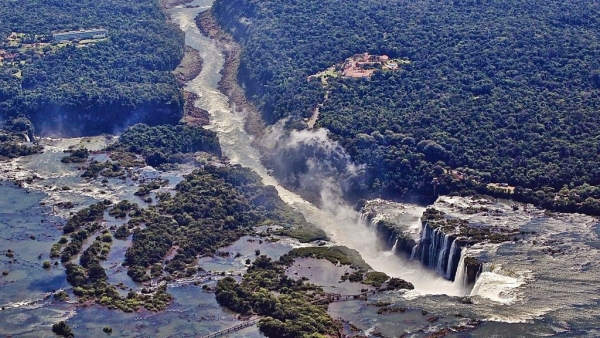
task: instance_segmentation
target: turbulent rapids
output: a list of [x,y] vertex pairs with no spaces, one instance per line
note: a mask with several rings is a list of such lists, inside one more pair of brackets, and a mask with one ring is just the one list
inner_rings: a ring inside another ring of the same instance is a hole
[[466,295],[476,279],[469,280],[469,271],[465,263],[466,249],[461,246],[456,236],[444,233],[440,230],[432,228],[428,222],[423,222],[421,216],[425,209],[417,205],[401,204],[378,199],[368,202],[362,211],[361,218],[366,226],[371,228],[377,233],[379,240],[379,247],[402,259],[411,261],[404,263],[418,270],[417,262],[431,271],[430,276],[434,274],[453,282],[451,286],[445,293],[452,295]]
[[[212,114],[210,128],[218,133],[223,152],[231,161],[253,169],[266,184],[274,186],[283,200],[304,214],[307,220],[321,227],[330,237],[328,245],[339,244],[357,250],[373,269],[413,283],[416,290],[386,292],[370,298],[368,302],[352,301],[329,305],[330,315],[344,319],[367,335],[378,332],[385,336],[407,335],[418,337],[426,336],[444,321],[455,325],[468,325],[467,317],[487,321],[473,330],[473,337],[549,336],[561,334],[568,336],[593,336],[598,334],[598,308],[600,304],[597,283],[600,278],[600,232],[596,218],[575,214],[554,214],[522,204],[488,198],[441,197],[431,206],[376,200],[368,201],[359,212],[345,203],[334,182],[323,180],[315,184],[328,188],[321,191],[321,200],[326,201],[320,209],[279,184],[260,161],[260,154],[252,145],[253,137],[244,130],[245,115],[232,111],[227,97],[216,88],[223,65],[223,54],[212,40],[200,34],[194,21],[196,14],[210,7],[210,1],[195,1],[192,6],[169,9],[170,18],[186,33],[186,44],[200,52],[204,61],[201,74],[188,83],[186,89],[199,95],[197,105]],[[56,302],[46,297],[52,290],[69,288],[61,269],[42,270],[38,254],[49,251],[50,247],[61,235],[56,218],[67,218],[69,211],[49,207],[60,202],[72,201],[77,205],[87,205],[96,199],[136,199],[134,186],[113,180],[103,185],[94,185],[80,179],[77,172],[55,165],[69,146],[82,143],[99,150],[110,139],[96,138],[87,143],[81,139],[45,140],[45,153],[4,163],[0,167],[4,180],[21,180],[36,174],[40,179],[22,189],[4,185],[0,189],[6,198],[1,201],[0,225],[2,230],[1,245],[18,253],[14,263],[3,256],[3,268],[11,272],[1,280],[0,303],[5,307],[0,316],[0,334],[45,335],[52,323],[68,318],[78,334],[100,331],[107,322],[123,336],[176,336],[206,334],[240,322],[217,304],[214,295],[182,282],[169,285],[175,303],[164,313],[123,313],[94,306],[80,308],[73,304]],[[259,245],[244,238],[226,250],[253,258],[256,249],[275,259],[299,243],[287,240]],[[128,243],[116,241],[106,265],[111,282],[125,282],[127,287],[136,288],[120,265]],[[241,258],[202,258],[202,266],[219,273],[242,274],[245,265]],[[293,134],[297,143],[313,140],[338,151],[323,129]],[[190,167],[175,174],[145,168],[135,174],[141,177],[158,175],[169,180],[172,187]],[[324,264],[297,268],[307,275],[315,271],[343,271],[342,267]],[[374,303],[388,304],[406,312],[381,315]],[[329,288],[338,293],[344,286],[336,275]],[[255,329],[239,333],[248,337],[261,337]],[[35,246],[29,245],[30,235],[36,238]],[[71,186],[71,191],[60,191],[62,186]]]

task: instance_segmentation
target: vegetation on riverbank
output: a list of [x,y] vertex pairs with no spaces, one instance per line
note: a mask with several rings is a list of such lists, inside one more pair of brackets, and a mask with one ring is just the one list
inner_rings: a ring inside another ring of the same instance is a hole
[[197,126],[177,125],[169,125],[149,126],[145,124],[136,124],[128,129],[120,135],[119,140],[106,148],[107,151],[121,153],[132,153],[142,155],[148,165],[156,167],[166,163],[182,163],[192,159],[191,155],[195,152],[202,151],[221,157],[221,149],[215,132]]
[[[377,195],[397,197],[416,192],[423,195],[486,193],[501,197],[508,197],[558,211],[600,214],[600,175],[596,153],[600,127],[595,113],[600,103],[598,72],[600,64],[596,49],[597,38],[587,32],[599,27],[600,22],[593,19],[599,10],[588,3],[583,10],[572,0],[565,3],[531,2],[427,2],[418,6],[404,0],[383,4],[371,1],[343,2],[217,0],[211,10],[218,23],[229,31],[242,46],[239,79],[268,122],[290,117],[288,125],[299,128],[321,102],[318,125],[330,130],[329,136],[340,143],[355,162],[367,164],[362,184],[353,184],[349,192],[355,195]],[[353,55],[365,52],[411,61],[396,72],[376,72],[368,79],[329,78],[325,89],[321,81],[306,79]],[[329,92],[329,98],[323,103],[325,90]],[[515,189],[496,189],[505,185]],[[533,35],[530,27],[538,27]]]
[[369,270],[371,268],[363,259],[357,251],[344,246],[335,246],[331,247],[308,247],[296,248],[287,253],[280,258],[280,263],[287,265],[291,265],[296,258],[308,258],[325,259],[336,265],[338,264],[343,265],[349,265],[354,268],[362,270]]
[[[152,124],[175,123],[182,117],[183,102],[180,90],[172,72],[182,59],[184,51],[184,40],[182,32],[167,21],[157,1],[112,0],[100,2],[90,0],[53,2],[36,0],[16,5],[11,2],[0,2],[0,115],[4,118],[25,115],[29,117],[40,134],[59,133],[65,135],[88,135],[114,131],[136,122],[144,122]],[[52,33],[69,30],[87,29],[92,28],[106,28],[109,38],[89,44],[52,42]]]
[[400,279],[390,278],[384,273],[372,271],[356,251],[342,246],[335,247],[311,247],[297,248],[284,255],[276,262],[265,256],[260,256],[248,269],[239,284],[235,279],[228,277],[219,281],[216,288],[217,301],[223,306],[245,315],[257,315],[266,316],[258,323],[262,333],[269,337],[304,337],[319,334],[329,335],[338,334],[340,327],[326,312],[326,307],[317,304],[327,304],[334,299],[323,292],[322,288],[306,282],[304,278],[293,279],[285,274],[286,268],[292,265],[297,258],[308,258],[325,259],[335,264],[350,265],[357,270],[354,274],[342,276],[354,282],[358,282],[378,288],[383,287],[379,290],[414,289],[413,285]]
[[34,144],[27,144],[22,134],[18,133],[14,133],[9,131],[0,130],[0,159],[10,159],[18,157],[25,156],[41,152],[44,148],[42,146]]
[[[33,143],[34,137],[33,126],[29,120],[23,117],[17,117],[19,118],[10,119],[1,124],[0,125],[0,159],[9,159],[41,152],[44,148],[37,144]],[[32,142],[27,142],[28,140]]]
[[301,280],[294,280],[286,276],[284,266],[278,262],[274,262],[266,256],[259,256],[248,269],[241,283],[237,283],[235,279],[227,277],[219,281],[216,288],[216,296],[219,304],[239,313],[247,315],[256,314],[266,316],[258,322],[260,330],[267,337],[311,337],[315,334],[330,335],[336,335],[339,329],[338,324],[326,313],[326,306],[314,305],[325,295],[320,287],[306,283]]
[[223,68],[220,72],[221,76],[218,85],[218,89],[227,95],[230,101],[231,108],[238,112],[242,112],[246,115],[245,124],[245,128],[254,135],[258,135],[264,132],[265,126],[259,113],[251,102],[248,101],[244,91],[238,83],[238,76],[240,69],[241,51],[240,47],[231,34],[228,33],[219,26],[210,9],[201,13],[196,17],[195,21],[201,32],[205,35],[215,40],[223,52],[225,57]]

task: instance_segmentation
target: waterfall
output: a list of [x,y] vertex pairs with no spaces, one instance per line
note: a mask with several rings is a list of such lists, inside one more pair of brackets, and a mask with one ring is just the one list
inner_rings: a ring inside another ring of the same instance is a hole
[[[448,247],[449,237],[449,236],[444,234],[442,243],[441,247],[442,249],[438,256],[437,262],[436,265],[436,271],[440,274],[444,276],[447,274],[446,268],[447,268],[448,255],[447,254],[451,248]],[[452,243],[454,242],[453,240]]]
[[[387,244],[387,248],[395,246],[396,242],[397,243],[397,235],[396,235],[393,233],[392,233],[389,238]],[[395,242],[393,242],[395,238],[396,240]]]
[[492,263],[487,262],[482,264],[478,272],[477,273],[476,280],[480,278],[479,277],[482,273],[491,272],[493,271],[493,267]]
[[458,286],[459,287],[463,290],[465,290],[468,286],[468,282],[467,277],[468,279],[465,262],[466,252],[464,248],[462,251],[461,249],[461,254],[454,281],[454,285]]
[[370,221],[367,213],[361,210],[361,211],[359,214],[359,222],[364,225],[367,226],[372,225],[371,223],[370,225]]
[[456,273],[456,267],[458,263],[456,265],[455,262],[456,257],[457,259],[458,253],[460,256],[461,248],[457,245],[457,241],[453,240],[450,248],[450,252],[449,257],[447,262],[445,278],[450,280],[454,280],[453,279]]
[[460,249],[456,243],[455,238],[442,232],[438,229],[433,229],[424,223],[421,230],[421,236],[418,243],[412,248],[411,259],[418,258],[421,263],[431,269],[436,271],[440,275],[450,280],[454,274],[456,265],[454,261],[456,254]]
[[436,230],[435,229],[432,233],[429,231],[427,232],[430,232],[430,243],[428,247],[427,263],[426,264],[429,268],[433,269],[435,266],[435,258],[438,252],[439,248],[438,238]]
[[471,296],[478,296],[490,299],[497,302],[508,304],[514,301],[517,296],[515,289],[522,285],[525,281],[522,279],[513,275],[509,276],[502,272],[501,266],[495,266],[490,263],[485,263],[481,265],[477,275],[477,279],[472,289],[469,294]]
[[395,253],[397,249],[397,245],[399,240],[399,237],[396,237],[396,239],[391,249],[391,252],[394,253]]

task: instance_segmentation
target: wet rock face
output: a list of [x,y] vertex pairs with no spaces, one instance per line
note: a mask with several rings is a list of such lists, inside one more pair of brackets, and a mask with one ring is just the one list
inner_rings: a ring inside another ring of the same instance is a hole
[[395,253],[401,255],[405,255],[409,257],[410,259],[410,256],[417,242],[411,238],[403,237],[399,239],[396,245],[396,249]]
[[[363,216],[377,232],[382,250],[394,250],[396,254],[419,261],[425,266],[447,279],[454,281],[458,278],[458,283],[468,286],[474,284],[486,260],[475,258],[469,248],[475,245],[496,244],[520,239],[528,235],[510,222],[516,211],[511,205],[501,205],[486,199],[441,197],[435,204],[423,209],[416,234],[414,227],[407,226],[411,221],[406,218],[406,205],[379,200],[368,201],[362,209]],[[392,213],[393,206],[396,210]]]
[[396,254],[404,256],[407,258],[411,258],[411,253],[417,242],[406,234],[404,233],[388,221],[382,220],[376,222],[375,229],[379,240],[379,244],[382,250],[390,250],[394,249]]
[[464,267],[466,275],[466,280],[467,284],[473,284],[475,283],[479,273],[481,272],[482,267],[482,263],[477,260],[476,258],[472,257],[466,257],[464,263]]
[[420,218],[424,209],[423,207],[418,205],[397,203],[379,199],[368,201],[361,208],[362,217],[366,225],[374,229],[378,237],[379,241],[380,250],[395,250],[395,254],[410,258],[413,249],[417,242],[419,233],[419,229],[421,225]]

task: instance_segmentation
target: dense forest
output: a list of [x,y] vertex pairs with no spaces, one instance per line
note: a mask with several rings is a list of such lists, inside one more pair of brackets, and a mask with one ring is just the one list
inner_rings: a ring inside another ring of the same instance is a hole
[[[465,0],[441,1],[348,1],[216,0],[212,11],[220,24],[231,32],[242,46],[240,77],[250,96],[270,123],[289,117],[288,126],[306,129],[303,119],[310,116],[319,103],[323,104],[316,127],[328,128],[330,138],[339,142],[355,162],[367,164],[364,184],[356,184],[351,192],[360,195],[378,194],[397,197],[413,192],[429,196],[444,193],[489,193],[533,203],[550,209],[600,214],[600,170],[598,166],[600,123],[596,115],[600,105],[600,53],[598,36],[600,9],[598,3],[580,0],[523,2],[514,0],[477,1]],[[376,71],[371,77],[359,78],[331,77],[325,82],[308,78],[356,54],[365,52],[409,61],[394,72]]]
[[[151,208],[142,212],[135,212],[132,219],[118,231],[118,237],[124,237],[133,228],[133,243],[126,253],[125,260],[129,267],[128,273],[135,281],[143,281],[151,278],[145,273],[145,269],[162,262],[167,252],[173,248],[176,252],[175,256],[165,264],[164,269],[173,275],[182,274],[195,262],[196,257],[214,254],[218,248],[231,244],[242,236],[253,232],[254,227],[262,225],[281,225],[285,232],[307,242],[326,238],[324,232],[306,221],[301,214],[293,210],[281,200],[273,187],[262,185],[258,176],[250,170],[237,166],[206,166],[193,172],[182,182],[177,185],[175,195],[165,194],[160,195],[157,209]],[[159,264],[161,268],[155,273],[161,274],[164,268]],[[136,228],[143,223],[144,228]]]
[[[273,187],[263,185],[257,175],[250,170],[236,165],[221,164],[217,166],[208,165],[193,172],[177,185],[172,196],[169,192],[157,193],[158,203],[145,209],[126,200],[114,204],[107,200],[92,205],[73,214],[63,228],[64,236],[52,246],[50,255],[52,259],[60,259],[66,269],[67,281],[74,287],[73,292],[82,301],[91,301],[127,312],[135,311],[142,307],[152,311],[164,310],[173,297],[167,293],[165,284],[153,290],[140,293],[130,292],[125,299],[117,291],[118,286],[108,283],[106,272],[100,263],[108,258],[114,237],[121,240],[132,234],[132,245],[126,249],[124,261],[128,268],[128,274],[135,282],[146,282],[152,278],[168,280],[194,275],[199,271],[197,257],[214,255],[218,249],[233,243],[244,235],[253,234],[256,226],[277,225],[282,229],[280,233],[289,234],[304,242],[326,239],[324,232],[306,221],[303,216],[282,201]],[[130,217],[129,221],[117,228],[103,229],[101,223],[106,211],[112,217],[121,218]],[[85,248],[84,243],[95,236],[93,243]],[[50,261],[44,264],[49,269]]]
[[[119,131],[127,125],[139,122],[154,124],[178,122],[182,114],[183,100],[172,72],[183,57],[184,47],[183,33],[167,21],[156,0],[61,1],[47,1],[35,0],[24,2],[0,1],[0,116],[5,118],[22,115],[29,117],[36,127],[38,133],[46,134],[56,132],[66,135],[84,135]],[[91,43],[52,43],[52,33],[63,31],[104,27],[108,32],[108,38]]]
[[118,141],[106,148],[110,151],[127,152],[138,154],[143,156],[147,164],[156,167],[166,163],[181,163],[191,159],[194,153],[200,151],[213,154],[219,157],[221,156],[221,151],[217,136],[214,131],[207,130],[200,127],[183,125],[169,125],[149,126],[145,124],[136,124],[126,129],[120,136]]

